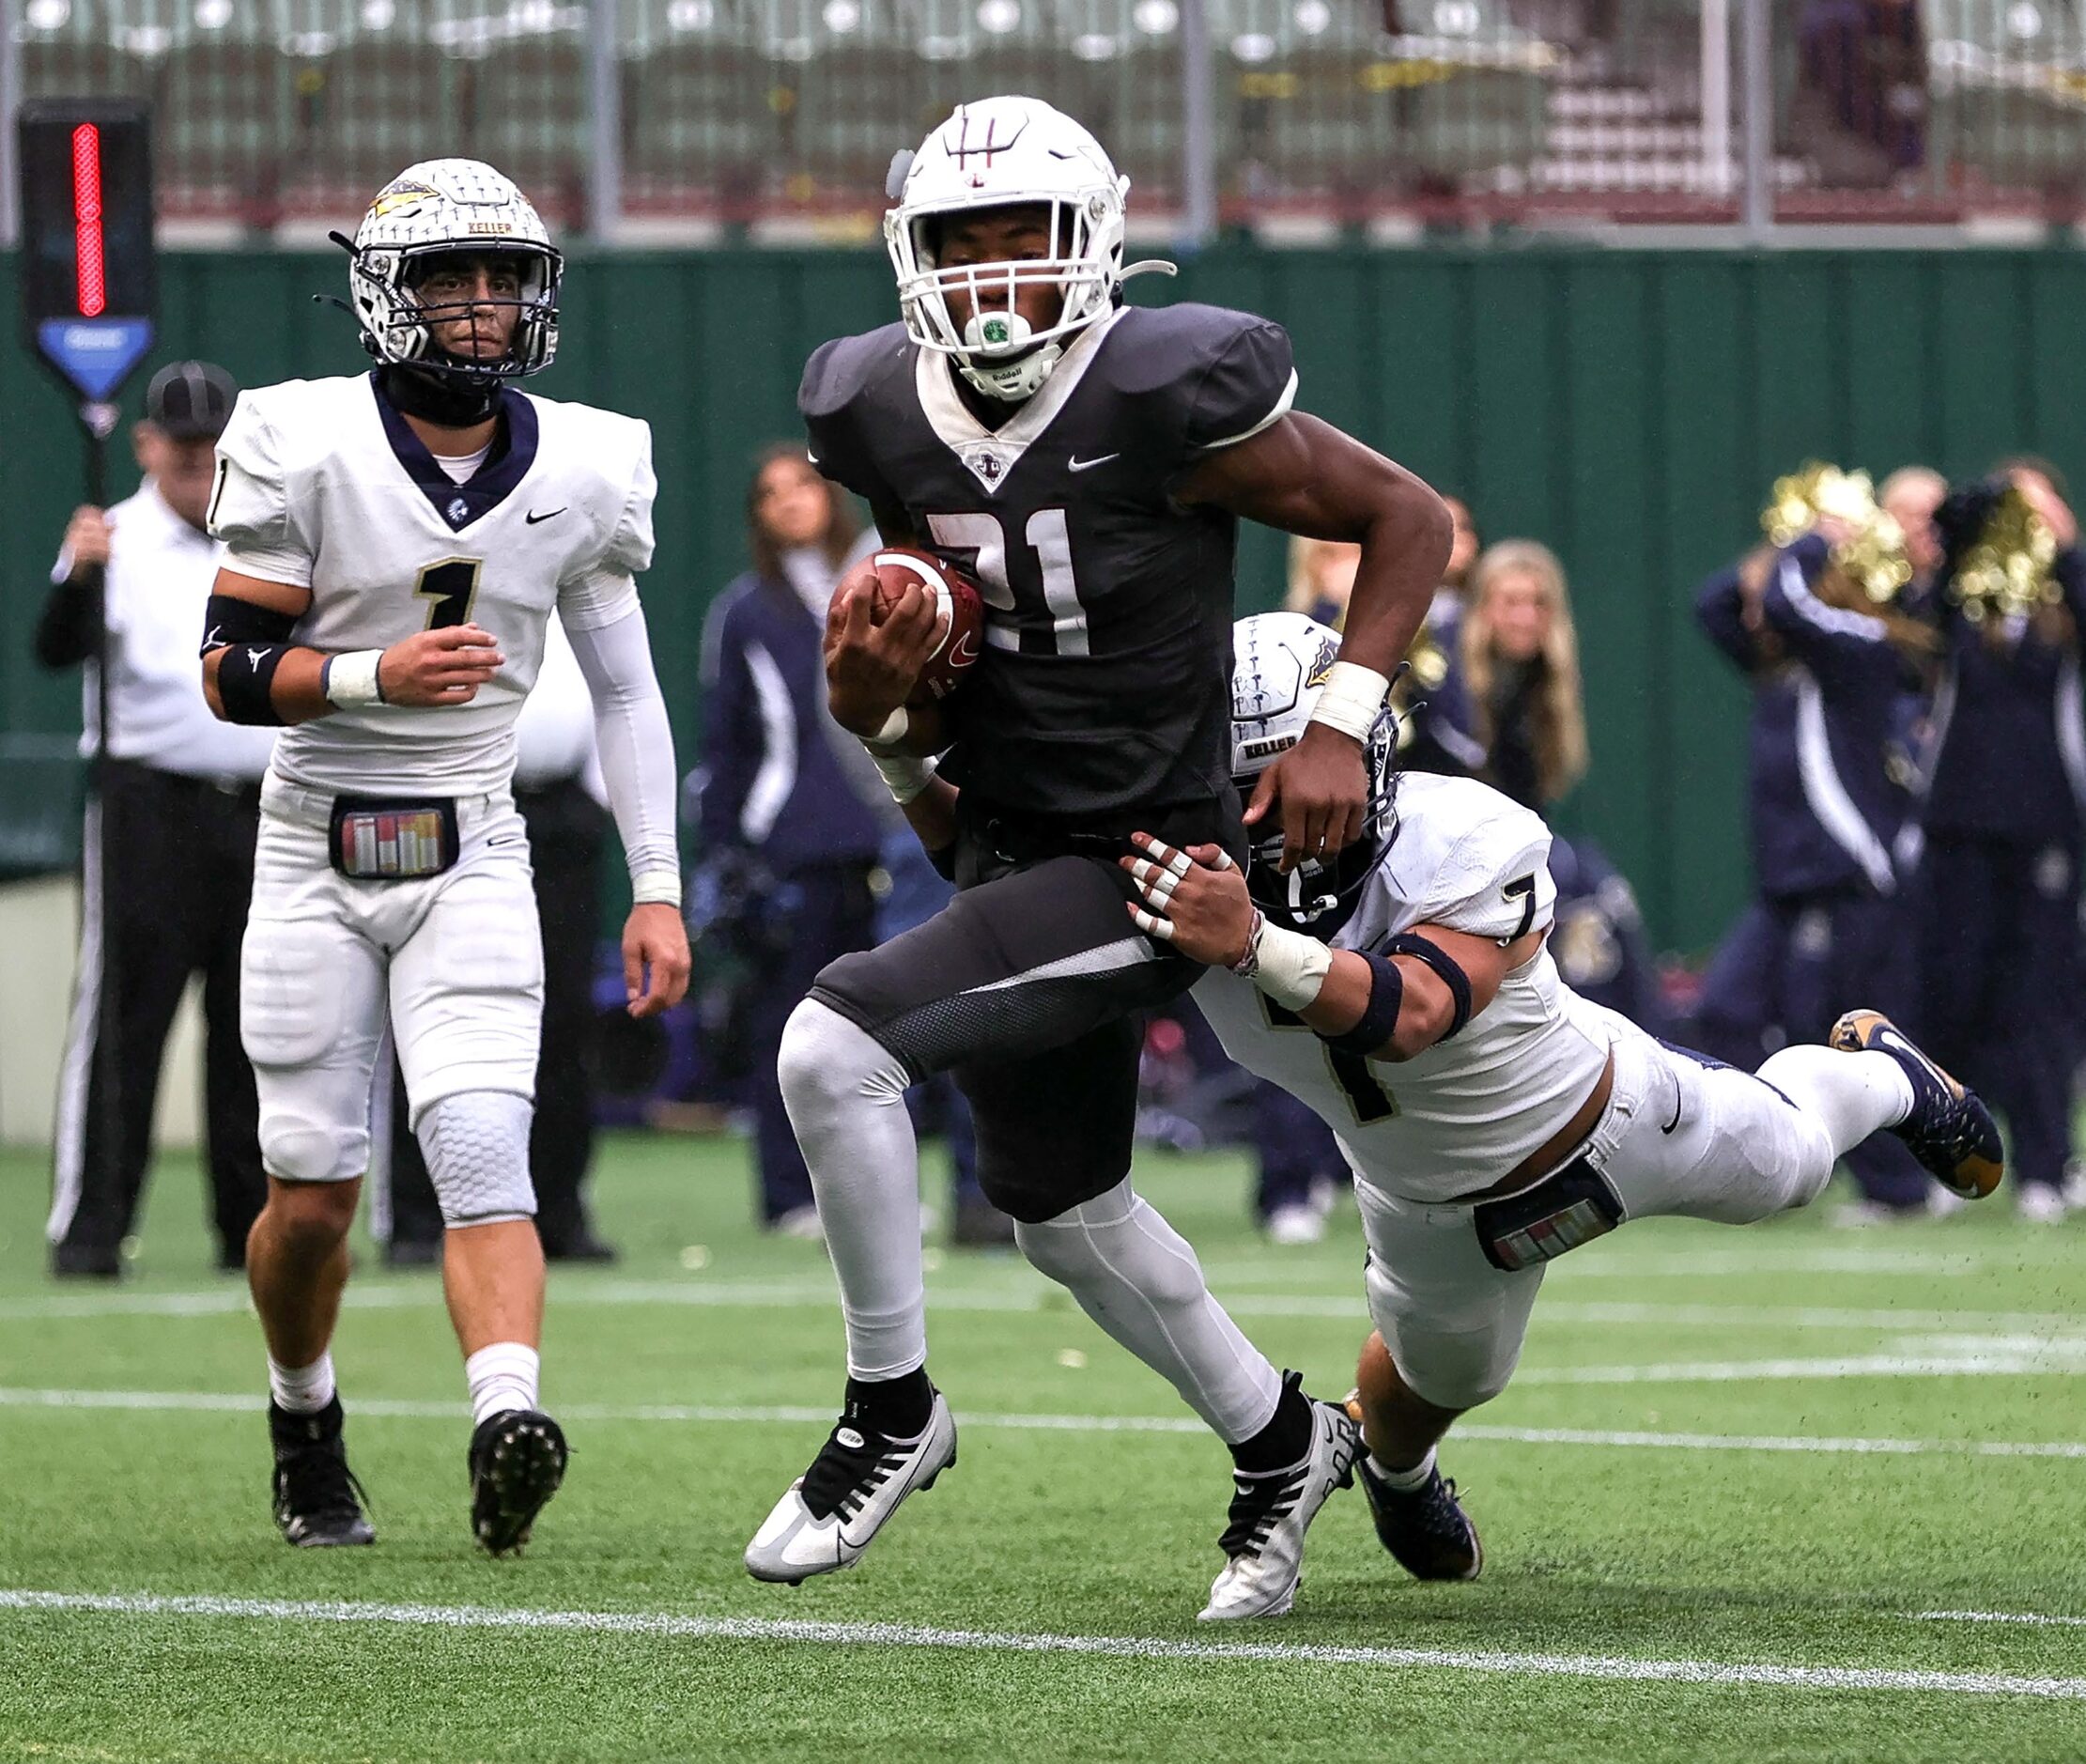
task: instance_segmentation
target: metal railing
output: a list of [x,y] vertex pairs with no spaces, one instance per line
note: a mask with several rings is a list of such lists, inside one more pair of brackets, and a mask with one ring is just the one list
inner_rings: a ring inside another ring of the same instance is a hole
[[563,224],[858,236],[875,216],[888,161],[965,97],[1013,88],[1049,99],[1089,122],[1137,183],[1140,211],[1194,233],[1224,222],[1320,227],[1595,221],[1954,220],[1992,213],[2071,220],[2086,189],[2086,42],[2074,0],[0,0],[7,8],[5,93],[134,92],[155,103],[163,209],[170,221],[233,233],[337,224],[409,161],[461,152],[501,163]]

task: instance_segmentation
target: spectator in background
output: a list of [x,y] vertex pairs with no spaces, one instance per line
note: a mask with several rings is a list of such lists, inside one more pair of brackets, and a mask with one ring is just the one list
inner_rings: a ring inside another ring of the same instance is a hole
[[1791,106],[1790,132],[1795,146],[1815,162],[1826,187],[1881,187],[1924,163],[1927,102],[1927,58],[1918,0],[1804,0],[1798,20],[1799,85]]
[[[595,1014],[592,996],[602,914],[601,869],[610,818],[595,745],[593,704],[576,656],[555,611],[548,622],[543,665],[516,722],[515,801],[526,826],[544,960],[543,1015],[528,1158],[537,1202],[535,1220],[547,1261],[607,1263],[617,1252],[594,1231],[583,1195],[595,1144]],[[389,1146],[387,1265],[433,1265],[440,1262],[445,1227],[418,1137],[411,1130],[404,1081],[394,1061],[388,1133],[373,1132],[373,1141]]]
[[1494,545],[1476,558],[1459,641],[1459,655],[1476,741],[1484,755],[1480,776],[1511,798],[1539,813],[1567,795],[1587,769],[1587,748],[1576,639],[1563,567],[1553,552],[1534,540],[1510,540]]
[[[1588,762],[1576,634],[1562,565],[1547,548],[1532,541],[1512,539],[1478,554],[1469,574],[1468,596],[1457,633],[1464,731],[1434,729],[1437,743],[1461,737],[1473,772],[1525,806],[1545,816],[1582,779]],[[1591,838],[1568,840],[1553,831],[1550,867],[1557,893],[1550,948],[1566,981],[1584,997],[1624,1014],[1651,1033],[1663,1033],[1667,1019],[1636,898],[1628,881]]]
[[214,441],[228,420],[238,388],[222,367],[190,360],[155,374],[131,441],[145,480],[135,494],[106,511],[82,506],[70,518],[35,639],[38,660],[53,670],[86,664],[82,753],[92,755],[99,715],[95,651],[106,620],[110,730],[85,821],[83,944],[56,1110],[53,1204],[47,1227],[54,1274],[116,1278],[140,1202],[166,1037],[191,975],[203,976],[206,1163],[220,1269],[243,1267],[246,1236],[265,1199],[255,1078],[239,1039],[240,953],[251,886],[261,780],[273,748],[272,732],[219,722],[205,703],[196,656],[221,549],[204,529],[214,474]]
[[[930,918],[949,896],[860,743],[832,721],[827,706],[823,644],[827,610],[840,580],[875,543],[861,534],[846,494],[811,467],[801,442],[772,445],[760,456],[748,498],[751,570],[730,584],[712,608],[704,635],[704,778],[699,812],[703,864],[712,874],[694,895],[731,897],[762,921],[740,935],[767,954],[751,974],[742,1017],[764,1224],[791,1236],[820,1234],[810,1178],[781,1101],[775,1063],[783,1024],[825,965]],[[1012,1243],[1012,1223],[987,1202],[977,1182],[967,1105],[948,1076],[909,1093],[908,1106],[945,1132],[957,1170],[952,1239],[966,1246]]]
[[[1828,518],[1778,551],[1766,548],[1707,582],[1697,596],[1697,618],[1707,636],[1754,683],[1748,805],[1755,899],[1721,946],[1707,971],[1692,1029],[1694,1045],[1746,1071],[1787,1043],[1822,1042],[1841,1011],[1864,1004],[1900,1014],[1907,1004],[1903,849],[1912,805],[1902,763],[1894,765],[1935,645],[1929,629],[1854,580],[1841,545],[1860,534]],[[1846,1156],[1863,1199],[1839,1220],[1859,1222],[1947,1205],[1899,1141],[1878,1135]]]
[[[2086,717],[2081,711],[2080,624],[2086,617],[2086,563],[2062,478],[2043,461],[2013,460],[2002,474],[1956,489],[1936,514],[1944,554],[1934,607],[1944,648],[1936,702],[1934,751],[1924,772],[1924,851],[1915,883],[1915,962],[1922,998],[1915,1027],[1936,1058],[1978,1085],[2007,1119],[2018,1211],[2025,1219],[2047,1224],[2064,1217],[2063,1175],[2072,1142],[2070,1082],[2081,1038],[2071,1013],[2076,1005],[2082,807],[2086,800]],[[2023,497],[2054,538],[2057,599],[2027,608],[1983,605],[1979,619],[1967,612],[1962,577],[1979,545],[1991,542],[2008,488]]]

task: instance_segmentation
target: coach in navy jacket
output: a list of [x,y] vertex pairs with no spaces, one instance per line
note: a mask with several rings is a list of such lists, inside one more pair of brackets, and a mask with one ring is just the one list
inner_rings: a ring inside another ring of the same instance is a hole
[[[1815,592],[1830,563],[1828,542],[1813,533],[1773,554],[1713,576],[1697,594],[1696,612],[1704,632],[1755,685],[1750,726],[1749,821],[1756,898],[1726,938],[1706,975],[1694,1032],[1705,1050],[1749,1070],[1783,1041],[1821,1041],[1840,1012],[1858,1005],[1903,1011],[1907,922],[1896,852],[1911,809],[1902,741],[1921,679],[1893,627],[1879,614],[1831,603]],[[1924,1203],[1927,1180],[1898,1143],[1879,1135],[1848,1155],[1847,1162],[1870,1201],[1896,1210]],[[1750,595],[1743,574],[1760,572]]]
[[[2079,631],[2086,627],[2086,569],[2070,515],[2045,479],[2033,487],[2064,545],[2053,565],[2062,602],[2031,614],[1969,619],[1945,586],[1932,601],[1945,649],[1936,701],[1924,809],[1924,850],[1914,885],[1920,1035],[1936,1057],[2006,1113],[2022,1211],[2037,1218],[2056,1218],[2071,1140],[2070,1087],[2078,1054],[2078,877],[2086,786],[2086,722],[2082,722]],[[1976,539],[2003,483],[1992,480],[1952,494],[1938,517],[1947,551],[1943,583]]]

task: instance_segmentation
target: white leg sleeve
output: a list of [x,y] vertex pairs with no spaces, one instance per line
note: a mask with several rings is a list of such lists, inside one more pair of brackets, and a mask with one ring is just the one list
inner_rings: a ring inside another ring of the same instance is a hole
[[528,1155],[533,1106],[528,1098],[502,1091],[466,1091],[439,1098],[423,1112],[416,1130],[446,1226],[466,1227],[533,1217],[536,1208]]
[[860,1028],[815,999],[807,998],[792,1013],[781,1040],[777,1069],[785,1106],[811,1175],[824,1234],[841,1290],[850,1376],[870,1380],[893,1379],[924,1366],[926,1350],[917,1147],[904,1096],[909,1079],[902,1062]]
[[1193,1247],[1145,1200],[1135,1194],[1127,1179],[1106,1193],[1042,1224],[1018,1223],[1017,1241],[1030,1263],[1069,1289],[1087,1314],[1118,1342],[1172,1384],[1183,1399],[1228,1444],[1238,1444],[1261,1430],[1273,1416],[1280,1395],[1280,1376],[1270,1361],[1249,1342],[1208,1290]]
[[1913,1105],[1911,1086],[1902,1068],[1885,1053],[1873,1052],[1847,1053],[1818,1045],[1791,1045],[1772,1055],[1759,1069],[1757,1075],[1819,1122],[1831,1142],[1835,1160],[1874,1133],[1905,1121]]

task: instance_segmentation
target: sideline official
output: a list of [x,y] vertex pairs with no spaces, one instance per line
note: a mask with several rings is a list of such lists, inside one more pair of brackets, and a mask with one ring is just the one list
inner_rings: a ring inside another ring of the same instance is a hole
[[152,379],[132,441],[144,481],[135,495],[105,511],[85,506],[72,515],[36,635],[37,658],[52,670],[86,664],[82,753],[93,754],[99,719],[94,654],[105,602],[109,649],[109,754],[85,820],[83,941],[56,1107],[53,1205],[46,1230],[56,1275],[116,1277],[141,1197],[166,1036],[191,974],[203,975],[207,1167],[219,1267],[241,1267],[247,1232],[265,1198],[254,1075],[239,1041],[239,969],[257,828],[259,781],[272,750],[272,732],[219,722],[204,702],[196,656],[220,549],[204,530],[214,473],[213,443],[228,420],[238,389],[223,368],[194,361],[171,364]]

